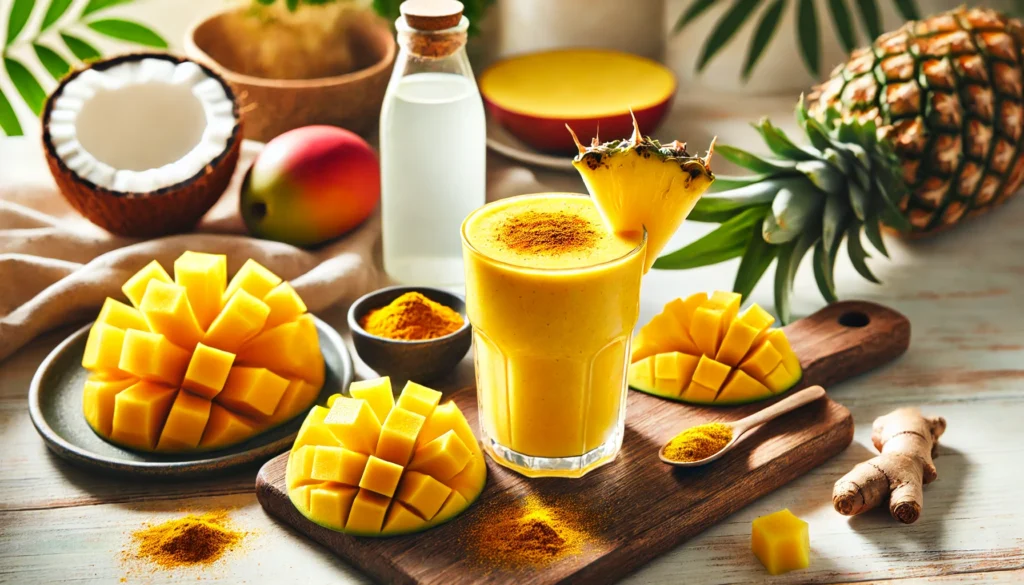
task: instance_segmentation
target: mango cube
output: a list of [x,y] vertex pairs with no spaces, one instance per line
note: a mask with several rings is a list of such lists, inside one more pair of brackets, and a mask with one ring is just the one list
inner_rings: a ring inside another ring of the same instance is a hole
[[717,391],[725,381],[731,369],[727,366],[706,356],[701,356],[692,377],[692,381],[708,388],[711,388]]
[[257,335],[264,325],[269,314],[270,309],[265,303],[242,289],[236,294],[232,295],[206,332],[202,342],[207,345],[236,354],[243,344]]
[[417,448],[430,442],[449,431],[453,431],[462,441],[465,445],[475,452],[479,451],[479,444],[471,428],[457,405],[453,401],[449,401],[444,404],[437,406],[425,422],[417,440]]
[[314,455],[312,463],[311,475],[312,479],[358,486],[366,468],[369,456],[342,447],[318,445],[314,449]]
[[155,279],[150,281],[139,307],[140,312],[144,315],[150,330],[163,335],[174,344],[190,351],[205,335],[188,301],[185,288],[175,284],[163,282]]
[[701,384],[695,381],[691,381],[690,383],[680,396],[683,400],[696,403],[707,403],[714,402],[718,392],[718,388],[712,388]]
[[406,504],[417,512],[421,516],[426,519],[430,519],[434,517],[453,490],[449,487],[431,476],[414,471],[408,471],[402,477],[395,495],[396,499]]
[[480,493],[480,487],[484,485],[486,481],[487,469],[486,463],[482,458],[474,457],[461,472],[456,475],[446,482],[447,486],[462,494],[467,501],[471,501]]
[[385,516],[391,500],[390,498],[366,489],[359,489],[352,503],[345,526],[347,531],[366,534],[380,532]]
[[312,483],[319,483],[314,480],[313,475],[313,465],[315,457],[316,446],[306,445],[291,451],[286,471],[286,485],[291,489]]
[[359,482],[359,487],[380,494],[389,498],[394,495],[403,472],[402,466],[386,461],[375,456],[370,456]]
[[752,536],[751,545],[754,553],[772,576],[808,567],[810,550],[808,524],[794,515],[786,508],[772,514],[755,519],[752,523]]
[[227,409],[218,404],[214,403],[211,407],[209,418],[198,447],[205,449],[214,449],[229,446],[240,442],[254,435],[257,426],[254,422]]
[[118,365],[119,369],[140,378],[173,386],[179,386],[183,379],[190,359],[189,352],[173,344],[161,334],[135,330],[127,330],[124,336],[124,342]]
[[742,403],[769,397],[772,393],[764,384],[750,376],[741,370],[733,370],[716,397],[716,403]]
[[208,328],[220,311],[227,282],[227,259],[225,255],[185,251],[174,263],[174,278],[176,283],[186,289],[188,300],[198,320],[199,325],[204,329]]
[[766,340],[762,340],[751,350],[749,354],[740,364],[739,368],[756,379],[762,380],[782,362],[782,356],[774,346]]
[[108,297],[104,302],[96,321],[98,323],[104,323],[122,330],[135,329],[144,331],[149,329],[146,321],[141,312],[135,308]]
[[116,394],[112,423],[111,438],[120,444],[143,450],[153,450],[156,446],[164,422],[178,393],[178,389],[146,381],[141,381]]
[[345,527],[348,515],[358,492],[357,488],[346,486],[323,486],[312,488],[309,493],[309,506],[310,514],[315,515],[323,525],[336,530]]
[[105,436],[109,436],[112,429],[116,395],[139,381],[134,378],[108,380],[91,377],[85,384],[83,392],[83,412],[88,423],[95,431]]
[[212,405],[209,400],[189,393],[185,391],[180,391],[171,407],[156,447],[158,451],[177,451],[193,449],[198,446],[208,421]]
[[271,424],[283,422],[292,418],[312,405],[319,395],[320,389],[300,379],[292,379],[289,383],[274,412],[268,420]]
[[260,368],[236,366],[232,367],[222,390],[216,396],[216,401],[232,410],[258,419],[271,416],[289,384],[288,380],[279,376],[266,368]]
[[270,329],[282,324],[294,321],[308,310],[306,305],[291,285],[287,282],[281,282],[262,298],[263,302],[271,309],[263,329]]
[[425,417],[430,416],[442,397],[442,393],[432,389],[413,382],[409,381],[404,388],[397,402],[397,406],[405,409]]
[[383,424],[376,448],[375,455],[380,458],[397,464],[401,466],[406,466],[413,455],[416,439],[425,421],[425,417],[397,406],[389,413]]
[[398,533],[415,531],[422,528],[424,524],[424,519],[400,502],[396,501],[391,504],[383,524],[383,531]]
[[324,377],[324,363],[319,347],[319,339],[315,324],[311,315],[301,315],[297,320],[260,333],[242,346],[238,353],[238,359],[241,363],[261,365],[288,377],[299,377],[318,387],[322,386]]
[[293,446],[293,450],[299,449],[303,446],[310,445],[323,445],[340,446],[341,443],[331,430],[327,428],[324,422],[326,416],[329,412],[329,409],[319,406],[313,406],[300,428]]
[[469,502],[460,492],[453,490],[437,514],[432,520],[435,522],[441,522],[456,516],[468,506]]
[[795,376],[794,384],[801,377],[802,369],[797,356],[793,350],[784,332],[779,329],[768,332],[765,336],[766,340],[782,355],[782,362],[791,375]]
[[366,401],[342,396],[336,400],[324,420],[324,426],[334,434],[343,446],[355,451],[370,454],[375,452],[381,429],[380,423]]
[[268,269],[252,259],[248,259],[231,280],[226,289],[224,296],[225,302],[236,294],[239,290],[243,290],[257,299],[261,299],[265,296],[283,280]]
[[765,385],[770,389],[772,393],[780,393],[788,389],[797,383],[801,377],[799,373],[795,374],[789,371],[784,362],[778,364],[764,379]]
[[124,343],[125,331],[104,323],[97,322],[90,329],[85,348],[81,365],[88,370],[97,371],[115,372],[119,371],[119,365]]
[[443,482],[449,480],[463,470],[472,457],[472,452],[458,436],[454,431],[448,431],[441,436],[420,447],[415,453],[407,468],[411,471],[421,471]]
[[291,500],[296,507],[305,514],[309,514],[310,502],[310,492],[320,484],[303,484],[289,489],[289,495]]
[[223,388],[226,382],[235,358],[234,354],[198,343],[193,352],[182,382],[182,387],[204,398],[213,399]]
[[715,359],[730,366],[737,366],[749,350],[756,338],[769,328],[774,321],[774,317],[756,304],[751,306],[741,315],[729,325]]
[[141,307],[141,302],[150,281],[156,280],[168,283],[174,282],[157,260],[153,260],[134,275],[122,286],[122,290],[131,303],[137,308]]
[[395,402],[390,378],[386,376],[381,378],[352,382],[349,387],[349,394],[353,398],[366,400],[379,420],[383,421],[394,406]]

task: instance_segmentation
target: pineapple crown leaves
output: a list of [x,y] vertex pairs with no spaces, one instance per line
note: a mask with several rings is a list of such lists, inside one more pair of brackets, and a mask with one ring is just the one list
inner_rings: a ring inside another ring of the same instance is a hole
[[805,254],[812,252],[815,281],[826,302],[837,301],[833,271],[839,248],[844,238],[852,265],[863,278],[878,283],[865,262],[870,257],[861,241],[861,232],[878,252],[888,257],[881,234],[881,224],[903,232],[911,227],[896,206],[908,189],[898,173],[898,160],[887,141],[878,139],[875,121],[842,120],[838,111],[830,109],[811,116],[801,96],[795,115],[810,144],[798,145],[766,118],[754,125],[772,156],[762,157],[731,146],[718,146],[719,155],[753,173],[746,176],[719,176],[710,189],[714,194],[701,198],[687,219],[720,224],[718,228],[696,241],[655,261],[654,269],[688,269],[741,257],[733,289],[744,297],[748,296],[774,259],[777,263],[774,284],[775,307],[783,323],[791,321],[790,296],[797,269]]
[[686,149],[687,143],[676,140],[664,145],[657,140],[642,134],[632,108],[630,114],[632,120],[633,132],[630,138],[601,143],[599,137],[599,127],[589,147],[583,145],[576,134],[566,122],[565,126],[578,149],[578,154],[573,161],[577,163],[584,162],[593,168],[600,165],[605,157],[632,151],[638,152],[645,156],[652,154],[664,161],[678,161],[684,170],[703,173],[713,178],[714,176],[711,170],[711,161],[716,146],[717,136],[712,139],[707,154],[703,157],[696,155],[690,155]]

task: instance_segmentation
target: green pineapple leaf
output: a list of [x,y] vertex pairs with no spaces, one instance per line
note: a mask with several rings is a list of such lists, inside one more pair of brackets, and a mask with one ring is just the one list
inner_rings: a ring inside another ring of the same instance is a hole
[[60,36],[66,46],[73,55],[82,62],[89,62],[100,58],[101,54],[99,50],[84,40],[68,33],[61,33]]
[[136,0],[90,0],[83,9],[79,17],[84,17],[99,11],[118,5],[125,4],[130,4]]
[[45,32],[63,16],[74,0],[51,0],[51,1],[44,15],[40,28],[40,33]]
[[866,259],[870,257],[863,247],[861,240],[861,232],[863,225],[860,221],[852,221],[847,230],[847,249],[849,257],[854,268],[862,277],[871,282],[877,284],[881,283],[873,274],[867,266]]
[[844,0],[829,0],[828,4],[835,30],[847,54],[857,48],[857,43],[856,34],[852,24],[852,18]]
[[18,136],[23,135],[23,130],[11,103],[3,92],[2,88],[0,88],[0,129],[8,136]]
[[745,300],[750,294],[776,256],[775,247],[765,241],[761,234],[763,228],[756,223],[751,231],[747,245],[743,253],[733,286],[733,291],[742,296]]
[[817,76],[820,68],[820,47],[817,18],[813,0],[799,0],[799,6],[797,16],[797,26],[801,55],[808,70],[813,75]]
[[[763,181],[772,175],[767,174],[761,174],[757,175],[737,176],[716,175],[715,180],[707,190],[712,193],[736,189]],[[697,204],[698,205],[707,198],[700,198]]]
[[764,117],[758,123],[753,125],[772,152],[782,158],[790,160],[800,161],[813,160],[817,158],[816,154],[805,151],[792,142],[788,136],[780,129],[774,126],[768,118]]
[[781,323],[786,324],[791,321],[790,296],[798,267],[805,254],[816,244],[818,238],[814,230],[810,230],[791,242],[778,247],[774,289],[775,304]]
[[61,79],[72,67],[66,60],[53,50],[46,46],[38,43],[33,43],[33,48],[36,55],[40,62],[51,76],[55,79]]
[[794,168],[794,163],[786,161],[770,161],[738,148],[726,145],[716,146],[715,154],[745,169],[760,173],[773,173]]
[[764,53],[767,46],[777,30],[779,21],[786,4],[786,0],[776,0],[764,10],[753,38],[749,46],[742,72],[742,78],[747,81],[756,64]]
[[30,17],[35,5],[35,0],[14,0],[9,11],[7,23],[6,46],[10,47],[24,28]]
[[880,220],[875,209],[870,209],[864,222],[865,234],[868,240],[877,251],[887,258],[890,258],[884,243],[881,233],[880,226]]
[[4,57],[4,64],[9,78],[27,106],[37,115],[41,113],[46,94],[38,80],[20,61],[12,57]]
[[722,223],[718,228],[696,241],[681,249],[657,259],[654,268],[671,269],[686,269],[713,264],[736,257],[742,254],[747,245],[750,230],[765,216],[764,208],[752,208],[743,211]]
[[99,34],[115,39],[151,47],[164,49],[168,48],[168,43],[162,36],[146,26],[127,20],[110,18],[88,22],[87,26]]
[[732,38],[746,22],[761,0],[736,0],[732,6],[717,24],[708,37],[703,47],[697,63],[697,71],[701,72],[708,63]]

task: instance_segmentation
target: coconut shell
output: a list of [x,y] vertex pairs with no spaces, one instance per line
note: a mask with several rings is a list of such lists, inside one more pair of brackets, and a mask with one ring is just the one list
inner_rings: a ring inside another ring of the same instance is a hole
[[[196,24],[186,35],[185,50],[189,56],[210,66],[232,85],[240,98],[245,124],[245,137],[265,142],[289,130],[309,125],[324,124],[345,128],[365,137],[376,130],[381,108],[395,58],[397,45],[387,22],[371,13],[353,13],[345,22],[344,33],[329,37],[329,42],[346,42],[345,46],[320,46],[318,50],[325,60],[334,52],[344,52],[355,70],[324,76],[323,68],[309,62],[310,56],[284,40],[288,35],[277,36],[267,31],[266,38],[243,39],[239,36],[256,36],[258,31],[241,35],[239,31],[253,31],[254,27],[273,25],[252,22],[253,17],[245,7],[218,13]],[[277,65],[295,73],[288,79],[268,78],[260,54],[253,47],[258,45],[261,52],[273,51]],[[297,78],[303,71],[316,77]]]
[[43,125],[42,139],[49,169],[61,193],[72,206],[93,223],[117,235],[132,237],[148,238],[190,231],[222,195],[227,188],[238,162],[242,138],[241,120],[236,95],[228,83],[208,67],[199,64],[206,74],[219,81],[234,104],[233,111],[236,123],[225,150],[208,164],[202,171],[182,182],[147,193],[123,193],[101,187],[79,176],[67,166],[56,153],[48,123],[53,106],[67,82],[88,69],[104,70],[125,61],[153,58],[180,63],[189,59],[158,53],[132,53],[94,62],[72,72],[62,80],[46,101],[42,115]]

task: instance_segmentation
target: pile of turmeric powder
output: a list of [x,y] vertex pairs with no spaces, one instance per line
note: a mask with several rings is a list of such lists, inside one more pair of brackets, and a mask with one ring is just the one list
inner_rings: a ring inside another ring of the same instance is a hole
[[129,554],[126,550],[126,557],[148,561],[167,569],[209,564],[219,559],[226,552],[238,546],[247,533],[231,528],[227,512],[218,511],[199,515],[189,515],[164,522],[160,524],[146,526],[132,534],[133,551]]
[[438,338],[453,333],[463,326],[464,322],[462,315],[454,310],[430,299],[418,292],[408,292],[400,296],[386,306],[372,310],[360,320],[360,324],[369,334],[396,340],[424,340]]
[[731,426],[721,423],[710,423],[689,428],[675,436],[665,447],[663,451],[664,457],[673,461],[686,462],[699,461],[713,455],[721,450],[732,440],[733,435]]
[[536,495],[530,495],[524,498],[502,504],[495,504],[482,514],[477,523],[469,529],[465,543],[477,561],[500,567],[533,567],[546,565],[566,557],[580,554],[588,544],[596,541],[598,517],[587,513],[583,509],[569,501],[544,501]]
[[546,253],[557,254],[587,248],[597,240],[598,234],[592,223],[581,217],[569,213],[528,211],[506,220],[500,227],[497,240],[512,250],[530,254],[542,254]]

